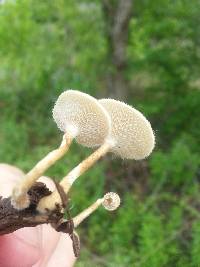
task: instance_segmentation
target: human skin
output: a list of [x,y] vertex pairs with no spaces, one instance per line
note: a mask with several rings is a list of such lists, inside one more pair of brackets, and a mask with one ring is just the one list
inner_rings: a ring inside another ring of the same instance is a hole
[[[44,225],[40,225],[36,227],[29,227],[20,229],[10,234],[0,236],[0,266],[5,267],[71,267],[74,265],[75,259],[72,246],[72,242],[70,238],[67,234],[61,233],[56,232],[50,225],[46,224]],[[11,195],[14,185],[23,177],[24,173],[17,168],[10,165],[4,164],[0,164],[0,196],[7,197]],[[53,182],[48,177],[42,177],[38,180],[45,183],[50,190],[53,190],[55,186]]]

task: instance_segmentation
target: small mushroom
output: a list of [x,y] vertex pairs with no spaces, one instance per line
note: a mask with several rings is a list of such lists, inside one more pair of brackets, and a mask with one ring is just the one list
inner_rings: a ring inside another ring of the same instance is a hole
[[119,195],[113,192],[110,192],[104,195],[104,200],[102,204],[106,210],[112,211],[118,208],[120,204],[120,199]]
[[53,117],[58,127],[64,132],[63,141],[58,149],[51,152],[40,161],[25,175],[20,183],[15,186],[12,195],[12,205],[18,209],[24,209],[28,207],[30,202],[27,193],[30,188],[43,173],[67,152],[74,137],[78,143],[88,147],[92,147],[100,145],[105,139],[110,132],[110,117],[100,103],[96,99],[89,95],[75,90],[67,90],[60,95],[53,109]]
[[143,159],[149,156],[153,149],[155,144],[155,139],[153,131],[150,123],[143,115],[143,114],[134,108],[122,102],[111,99],[103,99],[98,101],[107,111],[111,118],[111,129],[110,138],[113,142],[113,147],[109,150],[124,159],[133,159],[138,160]]
[[[64,177],[60,182],[66,194],[67,194],[72,185],[77,178],[91,167],[96,161],[107,153],[112,152],[117,155],[121,156],[122,158],[139,160],[149,156],[153,149],[155,144],[155,138],[150,124],[146,118],[137,110],[126,104],[122,102],[111,99],[103,99],[98,102],[105,108],[109,115],[111,119],[111,130],[102,145],[93,153],[89,157],[84,160]],[[58,192],[54,191],[52,195],[45,197],[39,202],[38,207],[39,212],[45,212],[46,208],[53,210],[55,207],[55,203],[59,201],[59,197]]]
[[82,212],[75,217],[73,219],[74,226],[75,228],[80,225],[81,222],[89,216],[96,210],[98,209],[98,207],[102,205],[106,210],[113,211],[117,209],[119,207],[120,203],[120,198],[118,194],[112,192],[108,192],[110,193],[105,194],[103,198],[99,199],[94,203]]
[[62,131],[72,135],[76,140],[79,144],[89,147],[93,147],[101,145],[104,141],[110,131],[110,118],[105,110],[95,98],[85,93],[79,91],[71,90],[67,90],[60,95],[54,107],[53,112],[53,117],[59,129]]

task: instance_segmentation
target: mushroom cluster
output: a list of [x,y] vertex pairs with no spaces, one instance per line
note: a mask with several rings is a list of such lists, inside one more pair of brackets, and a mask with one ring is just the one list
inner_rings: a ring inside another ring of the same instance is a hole
[[[14,208],[18,210],[23,210],[29,207],[30,203],[28,192],[42,174],[58,160],[66,154],[74,138],[80,144],[87,147],[98,147],[89,157],[85,159],[67,174],[60,182],[56,190],[50,194],[41,198],[37,206],[37,212],[41,214],[55,210],[58,205],[64,205],[59,188],[62,188],[64,194],[68,194],[71,187],[78,177],[89,169],[100,158],[109,152],[113,153],[123,159],[131,159],[138,160],[143,159],[149,156],[153,149],[155,144],[155,137],[151,125],[141,112],[130,106],[122,102],[112,99],[104,99],[98,100],[88,94],[73,90],[65,90],[58,98],[53,109],[53,117],[59,129],[64,133],[61,145],[56,149],[52,151],[34,166],[32,170],[25,175],[20,183],[15,186],[11,198],[11,202]],[[73,227],[77,227],[82,221],[101,205],[106,209],[112,211],[116,209],[120,204],[120,197],[115,193],[111,192],[106,194],[85,210],[72,219]]]

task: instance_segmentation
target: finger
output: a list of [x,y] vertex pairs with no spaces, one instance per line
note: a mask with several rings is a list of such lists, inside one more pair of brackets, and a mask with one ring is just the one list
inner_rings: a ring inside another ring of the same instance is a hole
[[54,252],[48,262],[48,267],[53,267],[57,266],[64,267],[71,267],[74,265],[76,258],[75,258],[72,246],[72,242],[69,236],[70,235],[65,234],[61,233],[63,234],[60,234],[60,238],[56,248]]
[[0,266],[7,267],[29,267],[36,263],[39,260],[40,256],[40,252],[38,247],[36,246],[31,245],[26,242],[24,242],[24,239],[20,238],[17,235],[9,234],[7,235],[0,236]]
[[6,164],[0,163],[0,195],[4,197],[9,197],[12,193],[13,188],[16,183],[23,177],[24,173],[19,169],[13,166]]

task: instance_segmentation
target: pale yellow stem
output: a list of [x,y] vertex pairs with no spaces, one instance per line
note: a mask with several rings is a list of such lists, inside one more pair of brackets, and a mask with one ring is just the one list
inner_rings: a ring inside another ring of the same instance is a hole
[[[87,158],[84,160],[77,166],[66,176],[61,180],[60,184],[63,188],[66,194],[70,191],[69,190],[74,182],[78,177],[89,169],[92,165],[109,151],[111,147],[111,144],[106,142],[99,148]],[[61,204],[61,200],[58,192],[55,190],[51,195],[43,198],[40,201],[37,208],[39,212],[45,212],[46,208],[50,210],[56,209],[55,208],[55,204]]]
[[105,194],[103,198],[99,199],[94,203],[82,212],[75,217],[73,218],[74,226],[76,227],[86,218],[96,210],[97,210],[100,205],[102,205],[106,210],[113,211],[117,209],[119,207],[120,203],[120,198],[118,194],[112,192],[108,192],[110,193]]
[[85,219],[96,210],[97,210],[99,206],[103,203],[104,199],[104,198],[100,199],[99,199],[94,203],[82,212],[73,218],[74,227],[76,227]]
[[70,134],[65,134],[63,137],[62,143],[61,143],[60,147],[54,150],[48,154],[32,168],[14,188],[12,194],[12,203],[15,208],[19,209],[23,209],[29,206],[29,199],[27,193],[28,191],[41,175],[58,160],[65,155],[68,150],[73,139]]

